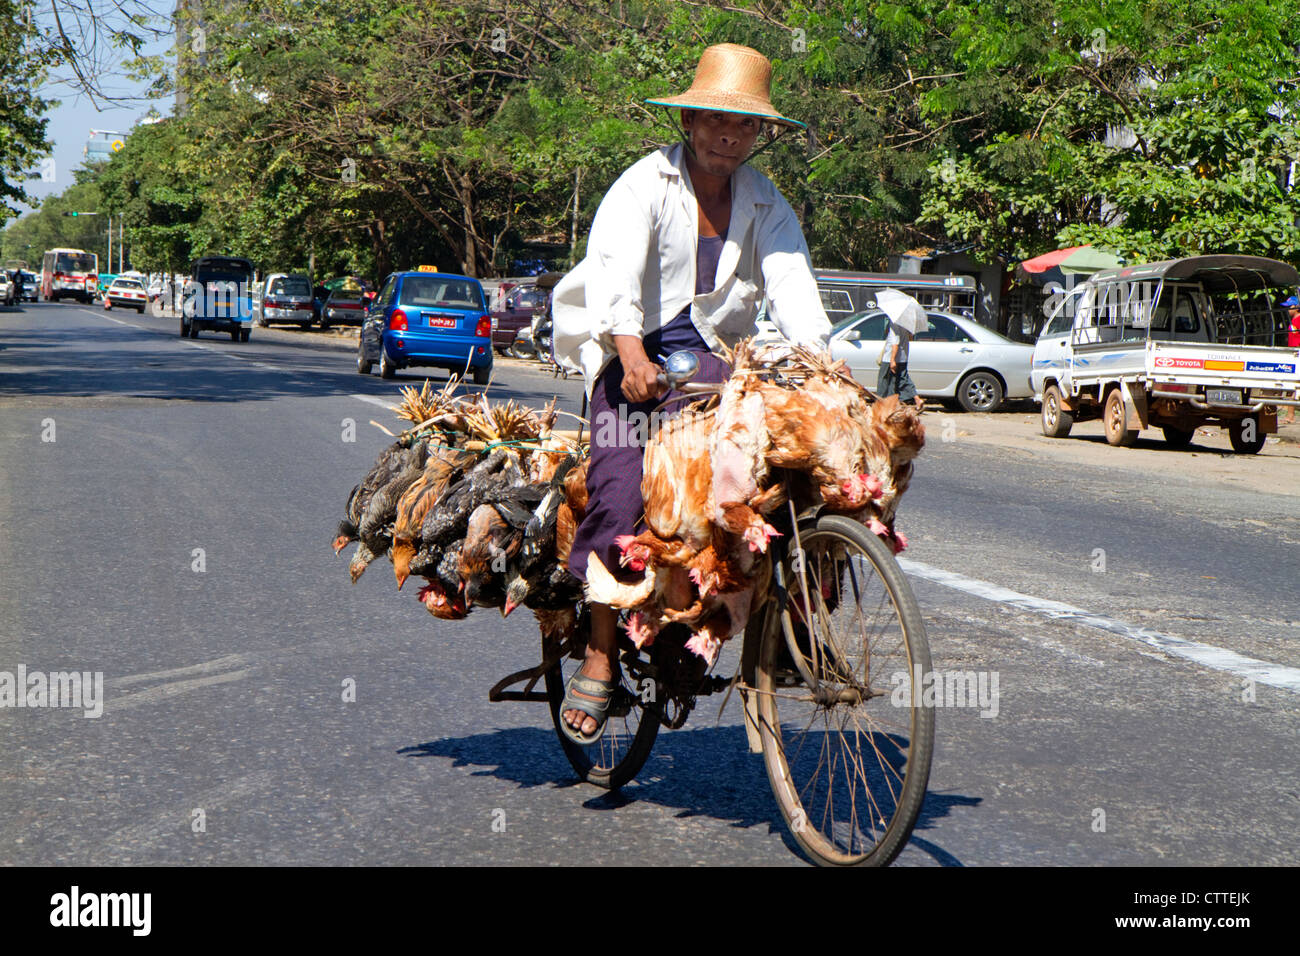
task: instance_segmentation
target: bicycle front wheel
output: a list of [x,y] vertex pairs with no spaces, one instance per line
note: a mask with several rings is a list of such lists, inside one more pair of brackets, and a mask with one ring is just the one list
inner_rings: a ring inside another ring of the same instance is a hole
[[824,516],[800,526],[800,545],[784,563],[788,600],[769,602],[756,670],[759,725],[767,773],[779,807],[797,842],[814,862],[824,865],[888,865],[907,842],[924,800],[933,749],[934,709],[921,706],[919,687],[911,693],[913,675],[931,671],[930,653],[919,609],[905,577],[885,543],[858,523],[842,516]]

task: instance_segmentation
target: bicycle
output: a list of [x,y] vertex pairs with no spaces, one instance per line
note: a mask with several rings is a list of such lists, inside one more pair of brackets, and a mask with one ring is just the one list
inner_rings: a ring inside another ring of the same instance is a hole
[[[564,640],[544,638],[542,663],[502,679],[490,692],[490,700],[545,701],[570,766],[583,781],[612,791],[632,781],[648,759],[660,727],[681,728],[700,697],[736,690],[742,703],[750,751],[763,754],[769,781],[782,816],[798,844],[813,862],[824,865],[887,865],[899,854],[913,830],[925,795],[933,750],[934,712],[923,704],[913,676],[932,671],[928,643],[917,601],[889,546],[854,519],[827,512],[819,502],[790,502],[788,513],[770,516],[781,535],[770,542],[771,587],[752,612],[744,634],[738,671],[730,678],[708,674],[703,660],[685,649],[685,628],[666,626],[648,648],[639,651],[621,628],[618,635],[622,682],[611,703],[604,736],[589,748],[576,745],[561,730],[561,707],[567,680],[584,659],[590,617],[582,608],[574,634]],[[524,691],[506,689],[527,680]],[[533,690],[543,680],[545,692]]]

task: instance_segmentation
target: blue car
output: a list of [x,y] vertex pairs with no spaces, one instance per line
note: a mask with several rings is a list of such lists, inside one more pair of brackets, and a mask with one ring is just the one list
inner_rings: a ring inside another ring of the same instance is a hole
[[392,378],[397,370],[418,366],[433,366],[472,376],[474,384],[488,384],[493,362],[490,315],[480,283],[475,278],[428,271],[390,273],[364,316],[356,365],[359,373],[368,375],[377,361],[382,378]]

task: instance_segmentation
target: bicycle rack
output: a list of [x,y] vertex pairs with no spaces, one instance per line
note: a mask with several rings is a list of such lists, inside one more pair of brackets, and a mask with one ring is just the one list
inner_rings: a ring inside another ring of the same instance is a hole
[[[491,702],[512,701],[535,702],[549,702],[549,696],[545,693],[533,689],[538,681],[561,660],[571,650],[572,638],[570,637],[545,656],[541,663],[531,668],[515,672],[501,679],[490,689],[488,697]],[[524,681],[528,681],[523,691],[513,691],[504,689]]]

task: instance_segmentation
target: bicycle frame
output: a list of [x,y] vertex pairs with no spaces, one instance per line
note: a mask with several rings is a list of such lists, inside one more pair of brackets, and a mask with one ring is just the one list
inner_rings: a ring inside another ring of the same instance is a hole
[[[819,501],[805,504],[797,510],[792,500],[777,520],[783,525],[789,523],[785,533],[770,542],[773,569],[768,599],[753,609],[742,638],[741,663],[738,673],[730,677],[706,676],[695,689],[678,686],[653,663],[640,657],[630,643],[620,649],[621,662],[636,680],[651,679],[662,690],[664,702],[690,700],[674,717],[661,717],[664,726],[675,729],[683,725],[696,697],[722,692],[728,693],[740,683],[748,744],[751,753],[762,753],[755,692],[757,661],[766,626],[780,627],[780,616],[786,609],[790,592],[790,553],[801,554],[800,533],[815,526],[821,515],[831,512]],[[533,689],[540,679],[581,646],[576,633],[545,654],[543,660],[536,666],[510,674],[496,683],[489,692],[490,701],[548,702],[547,694]],[[820,681],[806,668],[803,654],[787,633],[784,637],[792,658],[807,687],[815,694]],[[694,395],[678,395],[678,400],[714,390],[715,386],[699,383],[683,383]],[[810,619],[812,615],[805,588],[799,588],[805,598],[804,614]],[[508,690],[509,686],[527,681],[523,691]],[[768,602],[775,602],[775,614],[769,613]]]

